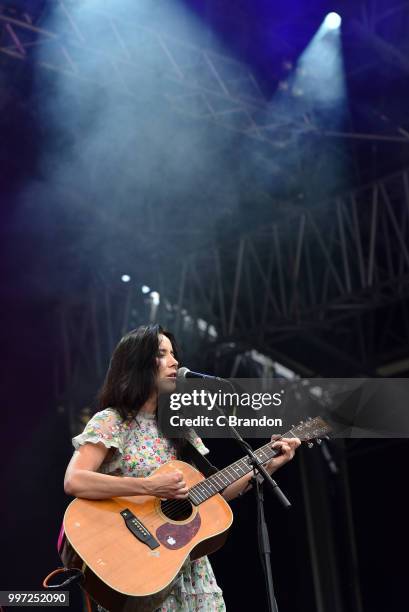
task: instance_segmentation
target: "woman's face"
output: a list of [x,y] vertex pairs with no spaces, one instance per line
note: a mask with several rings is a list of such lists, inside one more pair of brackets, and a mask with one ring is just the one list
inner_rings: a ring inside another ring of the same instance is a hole
[[161,389],[166,389],[167,391],[171,391],[175,388],[176,382],[176,378],[178,367],[178,362],[175,358],[173,348],[171,342],[168,337],[164,335],[159,335],[159,348],[157,360],[158,364],[158,381],[160,384]]

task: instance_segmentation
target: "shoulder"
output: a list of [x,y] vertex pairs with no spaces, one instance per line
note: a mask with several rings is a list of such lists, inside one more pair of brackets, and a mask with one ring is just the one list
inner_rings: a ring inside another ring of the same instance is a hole
[[103,424],[105,423],[119,427],[123,424],[123,420],[121,416],[117,410],[113,408],[107,408],[102,410],[95,413],[90,419],[87,424],[88,425],[91,423],[99,424]]
[[96,443],[101,442],[108,447],[115,447],[121,449],[123,445],[123,441],[126,430],[126,425],[118,411],[112,408],[107,408],[94,414],[87,423],[82,433],[74,437],[72,441],[75,448],[78,449],[80,445],[87,443]]

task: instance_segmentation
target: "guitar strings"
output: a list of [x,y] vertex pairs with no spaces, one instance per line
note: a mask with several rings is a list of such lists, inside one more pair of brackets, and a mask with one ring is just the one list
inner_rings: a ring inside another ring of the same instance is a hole
[[[217,489],[212,495],[208,497],[208,492],[204,491],[206,497],[197,504],[193,504],[189,498],[181,499],[166,499],[161,502],[161,508],[164,512],[165,516],[170,519],[176,519],[182,510],[184,505],[189,504],[192,506],[199,505],[217,493]],[[246,461],[247,457],[245,457],[238,460],[217,473],[202,481],[200,481],[191,487],[190,487],[189,492],[195,493],[195,489],[200,488],[205,482],[209,483],[213,477],[227,470],[235,469],[241,464]],[[256,456],[263,453],[267,458],[259,457],[259,459],[263,459],[262,463],[265,463],[278,454],[271,446],[271,442],[270,442],[255,451]],[[245,463],[247,470],[240,478],[251,471],[250,465]],[[212,490],[213,481],[206,486]],[[152,516],[154,516],[156,512],[151,512]],[[229,482],[227,486],[232,483]],[[219,486],[221,484],[215,483]]]
[[[219,491],[217,489],[211,496],[207,497],[208,491],[203,491],[206,495],[205,499],[201,500],[195,505],[189,498],[179,499],[164,499],[161,504],[161,509],[167,511],[163,513],[170,519],[177,519],[177,518],[181,511],[181,506],[184,504],[190,504],[192,507],[196,505],[197,506],[209,499]],[[197,483],[190,488],[189,491],[195,493],[195,489],[210,481],[215,476],[226,470],[232,469],[246,461],[246,457],[240,459],[206,479]],[[267,454],[266,450],[270,451],[270,453],[275,450],[270,446],[271,442],[254,451],[256,455],[263,453]],[[157,516],[156,511],[153,511],[145,515],[146,517],[151,516],[153,518]],[[250,467],[247,463],[243,463],[247,469],[243,476],[251,471]],[[274,451],[273,454],[262,462],[266,462],[276,454]],[[215,481],[209,483],[207,486],[211,489]],[[215,483],[220,487],[220,483]],[[196,494],[197,497],[202,494]],[[228,482],[227,486],[232,483]],[[258,458],[263,459],[263,456]]]
[[[254,452],[256,456],[263,454],[267,455],[267,459],[262,457],[257,457],[263,460],[262,464],[267,462],[278,454],[279,452],[272,448],[271,443],[277,442],[284,437],[290,437],[288,436],[296,437],[293,431],[291,429],[289,432],[266,444],[255,451]],[[240,459],[206,479],[190,487],[189,492],[195,493],[195,488],[199,488],[205,483],[210,481],[215,476],[230,469],[236,470],[239,464],[247,459],[246,457]],[[188,499],[174,499],[166,500],[168,503],[167,507],[168,517],[172,519],[171,511],[175,511],[178,512],[177,507],[180,502],[188,501],[189,503],[193,503]],[[246,464],[247,471],[238,478],[229,483],[224,486],[228,486],[252,470],[251,466],[247,463]],[[217,490],[208,498],[208,492],[204,491],[205,499],[201,500],[199,498],[199,505],[220,491]],[[212,491],[213,481],[207,485]],[[198,493],[199,497],[202,493]]]
[[[184,499],[166,499],[161,502],[161,508],[163,509],[166,503],[166,513],[164,512],[168,519],[176,518],[181,511],[182,504],[199,505],[220,491],[216,490],[212,495],[208,497],[208,492],[204,491],[206,497],[197,504],[193,504],[189,497]],[[189,492],[195,493],[195,489],[210,481],[215,476],[230,469],[235,469],[241,463],[247,459],[246,457],[240,459],[213,475],[201,481],[190,487]],[[267,455],[267,449],[269,452],[267,458],[259,457],[259,459],[264,459],[262,462],[263,464],[267,462],[279,453],[273,449],[270,442],[255,451],[256,456],[262,453]],[[274,443],[285,436],[287,437],[290,435],[295,436],[292,430],[273,441]],[[251,471],[250,464],[246,463],[247,472],[238,478],[232,481],[233,482]],[[206,486],[212,490],[213,481]],[[155,516],[156,512],[151,512],[152,516]],[[233,483],[229,483],[224,486],[228,486]],[[219,486],[221,484],[215,483]]]
[[[161,506],[163,509],[163,504],[166,503],[166,511],[165,515],[169,518],[175,518],[178,514],[180,512],[179,507],[182,502],[187,502],[193,505],[191,501],[188,499],[171,499],[163,501]],[[255,451],[255,455],[263,453],[267,454],[265,450],[274,451],[270,445],[271,442],[261,447]],[[242,458],[220,471],[221,472],[229,469],[233,469],[247,458]],[[192,486],[189,490],[195,492],[195,488],[199,487],[212,478],[212,476]],[[208,497],[207,498],[208,492],[204,491],[206,496],[204,500],[199,500],[199,505],[211,497],[219,492],[216,490],[212,496]],[[276,452],[274,452],[271,457],[269,457],[262,462],[265,463],[275,456]],[[248,469],[242,476],[243,476],[251,470]],[[213,483],[207,485],[211,489]],[[246,468],[251,467],[246,464]],[[226,486],[233,483],[229,482]]]

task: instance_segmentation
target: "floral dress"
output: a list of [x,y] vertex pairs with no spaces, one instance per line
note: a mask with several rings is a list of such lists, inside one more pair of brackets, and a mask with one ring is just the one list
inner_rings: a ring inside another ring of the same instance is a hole
[[[83,444],[101,442],[108,448],[114,449],[100,467],[99,471],[110,475],[123,476],[146,477],[158,466],[176,458],[176,452],[172,443],[158,433],[155,414],[140,411],[136,418],[129,418],[124,422],[116,410],[108,408],[97,413],[92,417],[81,434],[72,439],[76,450]],[[221,590],[218,586],[208,558],[206,556],[191,562],[185,563],[170,593],[155,612],[222,612],[226,610]],[[210,452],[192,429],[188,435],[189,441],[203,454]]]

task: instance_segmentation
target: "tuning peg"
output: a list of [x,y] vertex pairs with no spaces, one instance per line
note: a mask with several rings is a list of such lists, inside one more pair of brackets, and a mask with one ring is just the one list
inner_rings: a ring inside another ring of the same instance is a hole
[[314,445],[313,442],[308,442],[308,448],[311,448],[309,449],[313,448]]
[[318,445],[321,445],[322,441],[322,439],[318,438],[317,437],[316,441]]
[[325,437],[324,435],[325,440],[330,440],[330,438],[327,434]]

